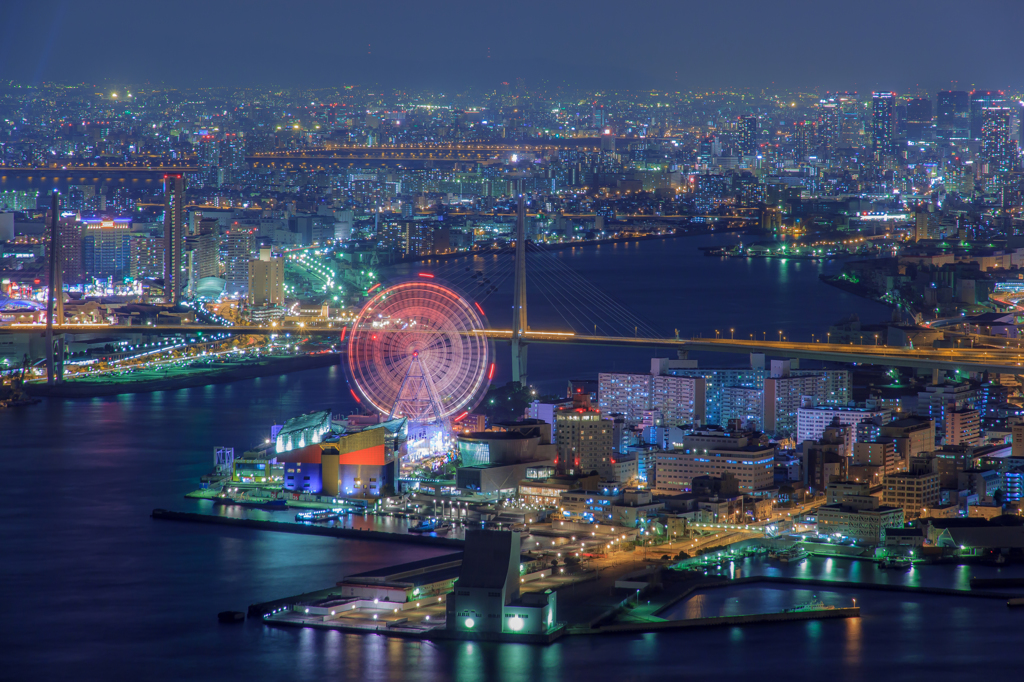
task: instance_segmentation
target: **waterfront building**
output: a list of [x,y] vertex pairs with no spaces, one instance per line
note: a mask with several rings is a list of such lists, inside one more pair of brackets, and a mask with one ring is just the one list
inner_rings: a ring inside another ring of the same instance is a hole
[[278,453],[303,447],[307,445],[319,443],[331,430],[331,411],[318,411],[292,418],[287,421],[277,433],[275,442]]
[[456,484],[458,488],[487,494],[496,493],[514,494],[523,479],[527,477],[529,470],[536,467],[554,467],[558,449],[551,442],[549,425],[538,420],[526,420],[522,422],[501,425],[506,431],[474,432],[458,436],[457,443],[462,465],[456,470]]
[[284,258],[272,256],[270,248],[260,248],[259,259],[249,260],[248,291],[249,305],[255,307],[279,307],[284,305]]
[[610,478],[613,473],[611,465],[613,450],[612,421],[603,419],[600,410],[592,408],[589,396],[585,394],[575,394],[573,398],[573,407],[560,409],[555,414],[555,439],[557,447],[558,463],[561,469],[569,473],[597,471],[602,478]]
[[[800,407],[797,411],[797,419],[796,438],[797,442],[810,441],[817,441],[828,427],[837,419],[839,424],[850,426],[855,435],[858,423],[866,421],[878,420],[883,425],[889,422],[891,418],[891,410],[885,408],[862,406],[819,405]],[[851,446],[847,451],[848,455],[853,446],[851,440]]]
[[507,531],[479,530],[467,530],[463,558],[458,578],[446,603],[446,626],[448,630],[463,633],[483,632],[516,635],[538,635],[547,633],[557,626],[557,607],[556,594],[552,591],[520,593],[521,575],[525,568],[521,562],[519,533]]
[[527,470],[525,479],[520,481],[518,493],[520,503],[554,509],[560,505],[562,493],[573,490],[597,488],[601,478],[596,475],[580,475],[558,474],[553,466],[529,466]]
[[655,453],[655,479],[654,488],[665,491],[690,492],[694,477],[705,475],[719,477],[725,473],[736,475],[742,493],[771,487],[774,479],[775,445],[761,445],[755,434],[747,432],[730,433],[718,427],[707,427],[683,436],[681,444],[670,450]]
[[558,509],[560,517],[564,520],[585,523],[610,524],[614,522],[614,506],[620,504],[623,500],[623,493],[619,487],[612,485],[590,490],[579,489],[566,491],[561,494]]
[[835,483],[829,486],[829,503],[819,507],[816,514],[818,535],[827,536],[842,536],[861,542],[877,545],[884,544],[887,530],[901,528],[904,523],[904,512],[901,508],[881,505],[877,497],[870,495],[868,484],[861,484],[843,492],[839,495],[833,495]]
[[940,506],[940,479],[937,460],[932,457],[912,457],[907,471],[887,475],[884,480],[883,503],[887,506],[903,508],[905,521],[909,522],[921,516],[925,510]]
[[215,233],[208,231],[202,231],[196,234],[191,234],[186,237],[186,253],[188,290],[190,299],[195,296],[200,281],[206,278],[219,277],[218,241]]

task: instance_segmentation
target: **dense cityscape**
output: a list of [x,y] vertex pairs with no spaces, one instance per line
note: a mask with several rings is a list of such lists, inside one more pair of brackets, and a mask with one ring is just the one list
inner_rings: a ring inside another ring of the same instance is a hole
[[[754,64],[743,78],[709,63],[706,79],[753,84],[698,88],[700,67],[650,66],[650,84],[595,55],[606,85],[575,73],[563,46],[514,70],[504,47],[463,37],[470,62],[458,88],[407,78],[422,50],[374,34],[350,44],[337,75],[312,67],[291,85],[234,76],[236,54],[218,76],[188,55],[173,79],[142,55],[150,79],[98,49],[93,70],[68,61],[62,5],[38,65],[27,64],[21,36],[0,50],[0,447],[10,474],[10,607],[25,624],[10,637],[14,679],[254,676],[387,679],[663,679],[683,674],[932,680],[1016,670],[1024,571],[1024,85],[976,66],[1013,50],[990,46],[948,73],[907,52],[885,82],[873,55],[862,56],[863,77],[829,57],[834,79],[789,62],[811,85],[797,87]],[[0,24],[29,25],[50,9],[0,10]],[[932,31],[952,31],[948,18],[930,18]],[[818,19],[799,16],[800,31],[817,30]],[[396,54],[409,62],[384,79]]]

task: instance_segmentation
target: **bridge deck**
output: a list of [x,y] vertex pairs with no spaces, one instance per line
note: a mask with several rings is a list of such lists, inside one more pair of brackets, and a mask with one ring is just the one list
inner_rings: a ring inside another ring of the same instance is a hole
[[[886,346],[720,339],[636,338],[576,334],[569,332],[552,332],[530,331],[525,333],[526,342],[536,344],[565,344],[647,348],[728,353],[763,353],[774,356],[832,362],[866,364],[912,368],[981,371],[987,370],[1005,373],[1024,374],[1024,348],[1013,346],[1001,348],[913,349]],[[54,325],[54,333],[122,335],[129,334],[179,334],[210,333],[328,335],[341,334],[344,327],[255,326],[226,327],[217,325],[173,325],[129,326],[93,325]],[[0,326],[0,334],[23,333],[45,333],[45,324]],[[468,332],[497,340],[511,340],[511,330],[485,329]]]

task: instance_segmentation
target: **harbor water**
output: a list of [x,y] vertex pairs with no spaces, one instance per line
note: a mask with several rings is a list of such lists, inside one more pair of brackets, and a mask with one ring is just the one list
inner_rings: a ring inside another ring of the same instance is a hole
[[[270,425],[312,409],[354,410],[340,366],[185,390],[78,400],[47,400],[28,409],[0,411],[0,457],[5,487],[0,512],[3,662],[0,680],[221,680],[225,679],[326,680],[632,680],[754,676],[803,680],[949,679],[1001,674],[1018,668],[1021,616],[999,601],[853,590],[810,591],[823,599],[857,599],[865,615],[859,619],[601,637],[567,637],[551,646],[415,641],[324,631],[270,628],[252,620],[236,626],[217,624],[218,612],[333,585],[347,574],[446,553],[443,548],[307,536],[151,520],[151,509],[210,510],[209,504],[182,498],[211,467],[214,446],[247,447],[267,437]],[[714,236],[578,249],[565,257],[582,276],[600,280],[611,295],[630,302],[644,318],[665,317],[658,326],[686,334],[734,325],[736,333],[783,329],[795,337],[821,331],[828,322],[854,311],[869,320],[888,315],[884,308],[819,283],[818,275],[836,264],[707,258],[694,247],[732,239]],[[535,347],[530,358],[534,381],[563,390],[565,378],[592,377],[604,369],[645,371],[650,353],[608,348]],[[702,595],[701,615],[729,609],[768,610],[807,598],[776,585],[746,585]],[[972,569],[942,566],[920,568],[920,580],[960,588]],[[815,559],[785,570],[826,571],[828,559]],[[872,565],[832,567],[854,581]],[[916,571],[887,579],[913,579]]]

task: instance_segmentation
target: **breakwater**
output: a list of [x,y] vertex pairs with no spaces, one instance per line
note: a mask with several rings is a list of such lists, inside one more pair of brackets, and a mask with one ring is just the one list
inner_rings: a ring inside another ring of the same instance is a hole
[[192,512],[182,512],[155,508],[150,515],[154,519],[201,523],[259,530],[363,540],[371,540],[456,548],[461,549],[464,544],[462,540],[426,535],[403,534],[351,528],[324,527],[288,522],[284,522],[217,516]]

